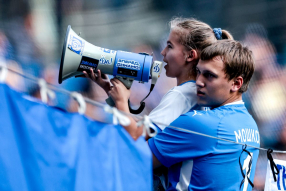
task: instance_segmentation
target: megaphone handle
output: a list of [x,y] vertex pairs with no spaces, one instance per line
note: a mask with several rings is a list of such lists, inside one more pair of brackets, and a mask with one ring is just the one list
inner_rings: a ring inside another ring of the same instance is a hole
[[108,105],[112,107],[115,107],[115,103],[111,97],[110,96],[105,100]]
[[143,111],[145,107],[145,103],[144,101],[150,94],[154,88],[155,84],[151,84],[150,90],[148,94],[140,103],[140,107],[136,110],[132,109],[130,105],[130,101],[128,98],[128,104],[130,113],[135,114],[139,114]]
[[[140,107],[136,110],[132,109],[131,106],[129,98],[128,100],[128,105],[130,113],[135,114],[139,114],[144,110],[145,106],[145,102],[141,102]],[[112,107],[115,107],[115,103],[111,97],[109,97],[105,100],[106,102],[106,103]]]
[[130,113],[135,114],[139,114],[144,110],[145,106],[145,102],[141,102],[140,105],[140,107],[136,110],[132,109],[130,105],[131,105],[130,102],[129,98],[128,101],[128,105]]

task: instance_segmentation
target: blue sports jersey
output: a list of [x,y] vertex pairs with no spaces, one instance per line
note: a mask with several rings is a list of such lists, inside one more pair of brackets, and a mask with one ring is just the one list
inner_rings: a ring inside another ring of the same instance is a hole
[[[245,175],[248,170],[251,157],[245,152],[242,153],[242,145],[237,144],[194,134],[178,129],[168,127],[148,141],[150,148],[159,161],[165,166],[169,168],[168,177],[170,182],[167,186],[167,190],[253,190],[247,179],[243,179],[239,162],[239,157]],[[243,103],[222,106],[208,111],[200,111],[194,110],[182,115],[169,126],[180,127],[184,129],[193,131],[257,147],[260,146],[259,132],[256,123],[245,107]],[[249,179],[253,182],[259,150],[251,147],[246,147],[252,156],[252,164],[249,175]],[[243,183],[240,187],[241,181]]]

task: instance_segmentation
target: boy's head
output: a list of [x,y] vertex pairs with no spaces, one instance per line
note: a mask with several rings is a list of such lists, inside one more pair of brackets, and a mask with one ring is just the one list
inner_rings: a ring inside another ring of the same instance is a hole
[[239,42],[232,40],[220,40],[204,49],[201,54],[201,59],[198,64],[197,71],[198,103],[206,106],[215,107],[236,100],[243,92],[247,91],[248,85],[252,76],[254,72],[254,61],[252,53],[247,47],[242,46]]

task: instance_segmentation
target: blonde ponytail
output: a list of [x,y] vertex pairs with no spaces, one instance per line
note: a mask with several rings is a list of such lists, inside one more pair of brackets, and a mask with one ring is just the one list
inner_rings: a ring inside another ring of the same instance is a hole
[[224,39],[233,40],[233,36],[226,30],[222,30],[222,39]]

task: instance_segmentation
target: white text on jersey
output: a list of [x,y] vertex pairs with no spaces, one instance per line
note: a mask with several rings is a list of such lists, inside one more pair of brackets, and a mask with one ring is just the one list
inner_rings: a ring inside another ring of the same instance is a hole
[[234,131],[234,133],[236,137],[236,142],[242,142],[240,143],[250,142],[254,142],[259,144],[260,142],[259,132],[257,130],[251,129],[249,129],[245,128],[247,129],[243,129],[236,131]]

